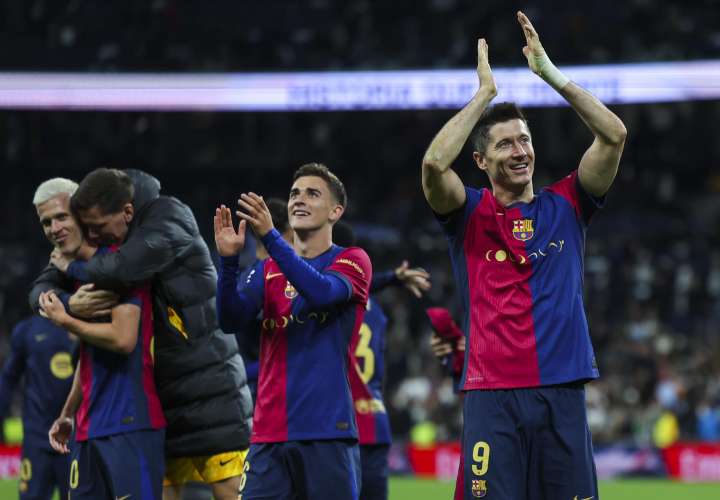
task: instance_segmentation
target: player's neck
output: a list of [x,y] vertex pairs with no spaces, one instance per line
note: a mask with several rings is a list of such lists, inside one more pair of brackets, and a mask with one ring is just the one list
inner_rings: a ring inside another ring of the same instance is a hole
[[90,260],[97,251],[97,247],[91,245],[85,241],[83,242],[73,256],[68,256],[73,259],[77,259],[81,260],[86,261]]
[[493,185],[493,194],[498,203],[502,206],[506,207],[514,203],[521,202],[529,203],[533,199],[534,195],[532,181],[521,188],[515,190],[499,185]]
[[294,236],[293,247],[297,254],[304,258],[313,258],[327,251],[332,245],[332,233],[329,226],[317,229],[304,231],[296,231]]

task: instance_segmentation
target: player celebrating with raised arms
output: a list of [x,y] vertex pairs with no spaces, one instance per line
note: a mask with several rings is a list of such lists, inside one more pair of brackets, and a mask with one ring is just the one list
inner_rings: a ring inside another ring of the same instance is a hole
[[[461,386],[464,391],[463,486],[455,498],[519,499],[598,498],[597,482],[585,412],[583,383],[599,376],[583,307],[583,258],[585,231],[592,216],[602,204],[616,174],[627,133],[621,120],[592,95],[568,79],[550,61],[531,22],[521,11],[516,16],[527,41],[522,50],[531,70],[562,95],[594,135],[594,140],[580,161],[579,166],[566,177],[535,194],[532,182],[536,155],[527,121],[517,106],[508,102],[487,108],[497,91],[488,60],[488,46],[483,38],[478,41],[478,72],[480,87],[472,100],[443,127],[427,150],[422,165],[422,183],[425,196],[448,237],[455,276],[465,311],[462,323],[467,342]],[[488,175],[492,190],[465,187],[451,165],[476,125],[473,157],[477,166]]]
[[[221,327],[252,322],[262,310],[259,378],[250,451],[246,460],[241,492],[242,499],[357,500],[360,487],[358,437],[348,379],[349,347],[358,334],[368,299],[372,270],[367,254],[358,247],[343,248],[332,244],[332,226],[343,215],[347,201],[345,188],[339,179],[323,165],[313,163],[302,166],[296,171],[288,202],[289,221],[294,233],[291,247],[273,226],[270,213],[262,197],[253,193],[243,194],[238,202],[241,210],[236,213],[242,219],[237,229],[233,227],[230,210],[225,205],[218,208],[214,219],[215,239],[221,259],[217,298]],[[237,255],[244,246],[246,224],[250,225],[270,255],[251,270],[241,291],[236,288]]]

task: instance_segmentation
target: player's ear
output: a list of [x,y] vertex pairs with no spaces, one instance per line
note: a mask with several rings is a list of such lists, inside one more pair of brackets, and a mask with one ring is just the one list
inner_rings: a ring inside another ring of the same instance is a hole
[[476,164],[480,169],[484,171],[487,170],[486,158],[484,154],[477,151],[473,151],[473,158]]
[[123,217],[126,223],[126,224],[130,224],[134,216],[134,208],[132,204],[130,203],[126,203],[123,207],[122,211],[123,213]]
[[329,221],[333,224],[339,220],[344,212],[344,208],[342,205],[336,204],[331,210],[329,216]]

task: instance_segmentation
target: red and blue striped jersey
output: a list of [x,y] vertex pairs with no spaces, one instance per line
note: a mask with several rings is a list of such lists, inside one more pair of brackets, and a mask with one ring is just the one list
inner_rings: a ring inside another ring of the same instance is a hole
[[114,352],[93,346],[85,342],[81,342],[80,350],[80,377],[83,399],[76,415],[77,429],[75,438],[79,441],[141,430],[164,428],[166,424],[155,385],[153,373],[154,364],[151,349],[153,337],[152,310],[152,300],[149,285],[135,291],[127,303],[135,304],[142,309],[138,327],[138,339],[135,349],[128,355]]
[[348,377],[349,351],[353,338],[357,336],[364,316],[372,273],[369,258],[363,250],[355,247],[345,248],[333,245],[329,250],[312,259],[302,259],[320,273],[331,273],[341,278],[348,286],[349,300],[320,308],[312,307],[287,279],[274,259],[269,258],[261,262],[249,273],[243,291],[255,301],[262,303],[258,388],[253,424],[252,443],[282,442],[301,440],[358,438]]
[[583,259],[586,230],[591,217],[605,200],[591,197],[582,189],[575,171],[563,179],[542,190],[528,203],[518,202],[505,207],[498,203],[490,190],[466,188],[467,201],[464,207],[449,215],[438,217],[449,239],[452,264],[464,311],[463,328],[467,341],[461,385],[463,390],[533,387],[597,378],[598,373],[583,304]]
[[371,296],[359,333],[350,350],[352,363],[355,369],[350,371],[350,382],[354,404],[360,444],[391,444],[391,436],[389,420],[383,400],[384,358],[386,339],[387,318],[378,303]]

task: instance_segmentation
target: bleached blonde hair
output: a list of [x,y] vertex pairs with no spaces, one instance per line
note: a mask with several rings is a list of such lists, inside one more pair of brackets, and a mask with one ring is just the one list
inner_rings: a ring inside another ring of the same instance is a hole
[[66,194],[71,197],[78,188],[78,184],[75,182],[66,178],[56,177],[43,182],[37,187],[33,199],[33,203],[36,207],[59,195]]

